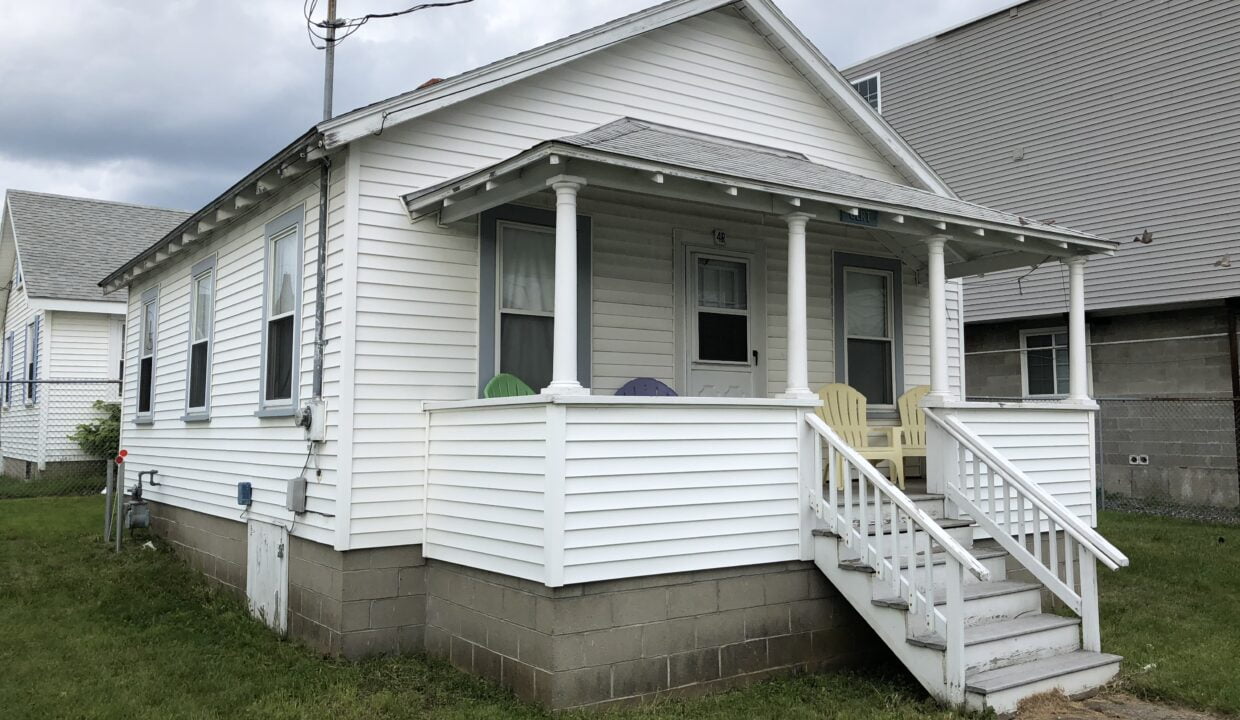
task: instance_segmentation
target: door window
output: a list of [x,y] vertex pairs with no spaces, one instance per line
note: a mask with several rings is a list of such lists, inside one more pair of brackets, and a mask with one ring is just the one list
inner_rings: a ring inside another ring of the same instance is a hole
[[738,259],[696,255],[694,259],[696,360],[704,362],[750,363],[749,263]]

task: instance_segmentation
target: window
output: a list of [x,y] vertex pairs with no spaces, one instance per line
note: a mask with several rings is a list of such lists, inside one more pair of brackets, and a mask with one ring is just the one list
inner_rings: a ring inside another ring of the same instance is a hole
[[4,342],[4,378],[5,384],[3,401],[5,408],[11,404],[13,391],[14,347],[14,342],[15,338],[14,333],[10,331],[6,336]]
[[502,223],[499,227],[499,371],[517,376],[534,389],[547,387],[551,382],[554,320],[555,250],[554,230],[540,227]]
[[40,356],[41,317],[36,316],[26,327],[24,356],[25,360],[25,367],[24,402],[31,405],[38,400],[38,387],[36,382],[39,378]]
[[853,87],[872,108],[881,113],[880,82],[880,75],[878,73],[856,80],[851,83]]
[[[478,391],[480,398],[486,384],[499,372],[514,374],[536,391],[549,385],[552,372],[555,278],[555,212],[520,206],[505,205],[483,212],[479,224],[480,269]],[[577,227],[578,379],[584,387],[589,387],[591,371],[590,219],[578,214]]]
[[204,419],[209,415],[210,373],[211,348],[213,329],[214,286],[215,257],[197,263],[191,270],[187,394],[187,419]]
[[1025,392],[1027,396],[1066,396],[1069,391],[1069,354],[1066,328],[1026,331],[1021,332]]
[[290,412],[296,403],[299,350],[297,338],[303,258],[301,232],[305,209],[297,208],[267,225],[264,338],[261,403],[263,408],[277,407]]
[[694,309],[696,361],[750,364],[749,309],[749,275],[747,263],[740,259],[694,254]]
[[139,344],[139,370],[137,400],[137,415],[140,420],[150,420],[153,414],[153,394],[155,363],[157,343],[158,309],[158,286],[144,292],[141,299],[141,310]]
[[835,282],[837,350],[836,355],[837,377],[863,394],[869,406],[877,408],[881,412],[892,410],[903,388],[902,346],[901,275],[899,261],[890,259],[835,253]]

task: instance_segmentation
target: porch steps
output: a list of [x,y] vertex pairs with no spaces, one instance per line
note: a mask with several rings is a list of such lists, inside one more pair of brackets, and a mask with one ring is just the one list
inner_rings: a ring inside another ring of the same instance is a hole
[[[1042,612],[1042,585],[1007,579],[1008,553],[992,545],[973,546],[973,526],[968,520],[944,520],[943,497],[924,494],[909,496],[990,571],[990,580],[965,579],[964,600],[965,706],[975,710],[992,709],[1001,716],[1011,715],[1023,698],[1057,689],[1073,697],[1093,693],[1116,675],[1121,657],[1081,650],[1080,619]],[[945,685],[943,654],[947,646],[944,637],[928,631],[923,617],[909,612],[907,597],[893,597],[891,584],[877,574],[875,568],[851,552],[838,535],[824,530],[814,531],[815,563],[924,686],[937,696]],[[946,590],[938,582],[930,592],[936,607],[946,605]],[[945,569],[947,555],[932,548],[931,561],[936,573]],[[908,568],[906,543],[898,542],[900,568]],[[924,550],[914,555],[917,568],[924,566]],[[881,526],[886,539],[894,537],[887,522]],[[905,533],[897,528],[897,541]]]

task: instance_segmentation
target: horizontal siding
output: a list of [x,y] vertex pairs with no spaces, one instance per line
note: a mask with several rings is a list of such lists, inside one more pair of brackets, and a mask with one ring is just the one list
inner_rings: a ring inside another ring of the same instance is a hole
[[429,475],[424,552],[427,556],[540,582],[544,581],[544,525],[548,405],[533,405],[434,413],[430,430]]
[[[308,458],[303,432],[290,418],[260,419],[254,415],[259,406],[265,224],[291,209],[304,206],[299,398],[310,398],[313,352],[316,242],[318,235],[318,201],[317,174],[294,184],[204,244],[191,245],[175,263],[139,279],[132,288],[127,326],[122,443],[129,451],[128,476],[131,481],[140,469],[158,469],[161,487],[147,489],[149,499],[231,519],[244,518],[265,519],[291,525],[293,534],[331,545],[336,539],[334,530],[337,438],[341,319],[343,199],[344,163],[334,165],[329,200],[325,374],[323,392],[328,401],[327,440],[317,457],[322,476],[315,477],[314,460],[310,461],[307,513],[295,517],[285,509],[286,481],[298,475]],[[180,420],[185,411],[191,266],[210,255],[217,255],[213,349],[209,422],[189,423]],[[135,425],[141,295],[156,284],[160,287],[153,425]],[[236,504],[236,485],[243,480],[253,483],[254,504],[244,515]]]
[[751,408],[605,407],[568,407],[566,428],[564,578],[568,584],[606,579],[798,559],[800,510],[797,445],[799,411],[791,408]]
[[[11,402],[0,407],[0,448],[4,456],[32,462],[40,462],[40,447],[43,434],[43,410],[40,404],[27,404],[24,400],[25,385],[15,384],[11,390]],[[3,338],[7,338],[9,333],[13,333],[12,378],[16,381],[24,379],[26,375],[26,327],[37,316],[44,316],[43,312],[32,310],[24,287],[9,289],[9,300],[6,311]],[[41,376],[46,378],[46,365],[47,353],[44,351],[44,370]],[[3,403],[3,387],[0,385],[0,404]],[[48,333],[45,328],[42,332],[45,339]],[[46,349],[46,339],[43,345]]]
[[[1090,411],[1070,409],[978,408],[952,411],[962,422],[1068,509],[1091,526],[1095,524],[1094,501],[1093,415]],[[984,486],[982,491],[983,507],[988,495]]]
[[[1087,308],[1093,310],[1235,297],[1240,280],[1234,229],[1240,222],[1240,125],[1234,122],[1234,109],[1240,101],[1240,52],[1233,41],[1240,29],[1240,4],[1223,0],[1158,3],[1130,0],[1091,3],[1044,0],[1022,6],[1014,17],[1005,12],[964,29],[902,48],[847,71],[852,78],[881,70],[884,115],[963,198],[1106,236],[1125,243],[1114,257],[1092,258],[1087,268]],[[1061,313],[1067,309],[1066,272],[1053,262],[1025,277],[1026,270],[996,273],[968,281],[967,317],[972,321]],[[1147,228],[1155,235],[1150,245],[1127,242]],[[1214,265],[1230,254],[1231,267]],[[1016,149],[1024,151],[1022,160],[1012,160]]]

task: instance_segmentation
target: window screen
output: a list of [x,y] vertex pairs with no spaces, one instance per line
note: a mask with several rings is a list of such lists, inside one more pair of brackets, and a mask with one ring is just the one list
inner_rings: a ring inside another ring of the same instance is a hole
[[695,256],[695,277],[697,348],[697,360],[712,362],[750,362],[748,277],[748,265],[743,261],[700,256]]
[[506,224],[499,227],[499,298],[500,338],[498,343],[500,372],[514,375],[536,390],[547,387],[551,382],[554,325],[555,263],[555,237],[552,229]]
[[292,399],[295,372],[296,344],[296,312],[298,301],[300,274],[300,226],[295,224],[280,231],[271,237],[268,248],[267,315],[264,400],[270,402],[288,401]]

